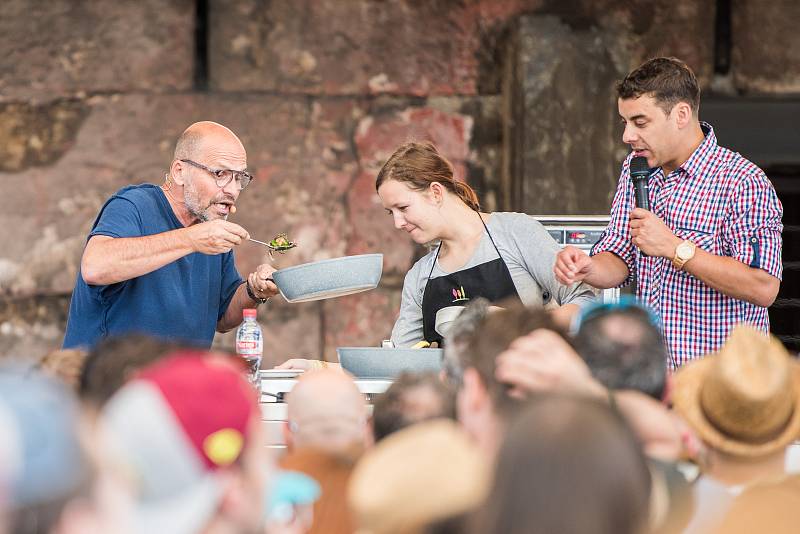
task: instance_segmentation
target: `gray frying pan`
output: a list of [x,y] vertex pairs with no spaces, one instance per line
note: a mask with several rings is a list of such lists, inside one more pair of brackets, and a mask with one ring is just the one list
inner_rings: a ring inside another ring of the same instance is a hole
[[353,294],[373,289],[378,285],[382,272],[383,254],[366,254],[322,260],[281,269],[272,273],[272,279],[287,302],[294,303],[328,299]]

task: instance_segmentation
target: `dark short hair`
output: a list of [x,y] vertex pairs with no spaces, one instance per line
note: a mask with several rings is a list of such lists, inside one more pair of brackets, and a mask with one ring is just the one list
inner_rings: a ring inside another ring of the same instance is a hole
[[528,308],[517,302],[511,301],[498,304],[505,309],[488,313],[472,334],[465,337],[464,348],[459,355],[462,370],[474,367],[483,382],[492,400],[494,411],[504,416],[521,405],[519,400],[509,395],[511,386],[498,380],[495,376],[496,362],[497,357],[508,348],[513,341],[538,329],[547,329],[556,333],[569,343],[565,332],[554,321],[549,312],[542,308]]
[[[454,391],[441,381],[435,372],[421,373],[403,372],[384,393],[378,396],[374,403],[373,412],[373,434],[376,442],[395,432],[413,424],[433,418],[444,418],[455,419]],[[412,410],[412,395],[424,388],[434,393],[439,402],[428,410]]]
[[127,381],[134,373],[180,348],[177,344],[161,340],[142,334],[128,334],[123,336],[109,337],[99,342],[87,357],[80,377],[78,392],[81,399],[101,408]]
[[617,85],[617,94],[620,99],[626,99],[637,98],[644,95],[653,97],[660,108],[668,114],[678,102],[685,102],[690,105],[695,115],[699,112],[700,89],[693,71],[682,61],[673,57],[659,57],[648,60],[630,73]]
[[[635,305],[623,308],[610,308],[594,314],[582,322],[573,340],[575,348],[587,364],[595,378],[608,388],[615,389],[630,389],[642,392],[660,401],[663,397],[666,380],[666,369],[669,355],[661,330],[653,323],[647,310]],[[610,336],[606,328],[610,320],[621,320],[625,326],[625,331],[630,334],[626,339],[616,339]]]

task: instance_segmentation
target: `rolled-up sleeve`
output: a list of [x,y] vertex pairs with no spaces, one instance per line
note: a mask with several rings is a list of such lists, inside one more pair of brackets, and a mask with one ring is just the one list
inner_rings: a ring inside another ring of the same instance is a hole
[[629,275],[622,285],[628,284],[633,278],[636,266],[634,248],[631,239],[629,226],[630,214],[633,204],[633,189],[628,179],[629,173],[629,164],[631,155],[624,162],[611,208],[610,221],[601,238],[591,249],[590,255],[594,256],[602,252],[609,252],[614,254],[624,261],[628,269]]
[[723,237],[727,252],[733,257],[751,267],[762,269],[777,278],[782,280],[782,206],[772,185],[763,173],[755,173],[741,181],[732,196],[730,207],[726,215]]

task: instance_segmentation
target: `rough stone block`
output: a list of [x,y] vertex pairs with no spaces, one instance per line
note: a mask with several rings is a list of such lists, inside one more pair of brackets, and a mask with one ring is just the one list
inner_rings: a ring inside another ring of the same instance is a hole
[[800,20],[800,3],[795,0],[780,0],[769,2],[761,0],[734,0],[731,7],[732,13],[732,69],[735,88],[748,93],[776,94],[800,92],[800,34],[797,30],[797,25]]
[[557,16],[570,26],[583,31],[591,26],[614,30],[628,39],[634,64],[654,55],[670,54],[684,58],[697,72],[703,84],[709,83],[712,71],[714,4],[705,0],[639,0],[632,2],[585,0],[558,3],[539,0],[498,0],[417,2],[362,0],[358,1],[322,0],[281,1],[265,3],[255,0],[211,0],[210,67],[212,87],[221,90],[263,90],[296,93],[349,95],[382,93],[425,96],[493,94],[500,90],[492,71],[496,66],[496,50],[502,47],[506,29],[522,13]]
[[[637,0],[622,2],[618,0],[580,0],[580,7],[574,7],[569,1],[556,4],[550,13],[560,16],[562,21],[578,32],[586,31],[594,26],[624,45],[628,62],[628,71],[650,58],[660,56],[675,56],[685,61],[694,71],[702,87],[706,87],[710,84],[713,73],[714,57],[714,29],[716,11],[715,2],[704,0]],[[626,58],[621,55],[615,60],[623,62]]]
[[508,130],[508,152],[510,160],[506,204],[516,210],[534,214],[589,213],[606,213],[617,181],[619,164],[624,155],[621,149],[614,82],[626,73],[626,66],[614,61],[615,41],[605,33],[593,28],[585,31],[575,32],[553,17],[521,17],[510,49],[508,83],[509,98],[505,117]]
[[53,0],[38,2],[22,0],[4,0],[0,22],[0,99],[27,100],[33,98],[45,100],[78,92],[157,91],[185,90],[191,87],[194,65],[195,6],[192,0],[119,2],[108,0],[81,2],[69,0]]
[[478,2],[439,1],[435,2],[313,0],[262,2],[255,0],[211,0],[210,62],[212,87],[222,90],[270,90],[316,94],[356,94],[383,93],[427,96],[433,94],[476,94],[483,28],[527,6],[538,6],[542,1],[510,1],[482,0]]
[[14,298],[0,297],[0,364],[4,363],[4,359],[12,359],[18,362],[27,362],[32,364],[38,361],[46,354],[61,347],[69,303],[69,296],[61,295],[39,295],[35,297]]

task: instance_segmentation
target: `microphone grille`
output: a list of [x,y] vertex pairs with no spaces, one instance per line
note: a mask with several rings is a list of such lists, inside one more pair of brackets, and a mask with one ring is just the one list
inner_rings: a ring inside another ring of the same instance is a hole
[[632,158],[630,164],[630,172],[632,176],[649,175],[650,169],[646,157],[641,156],[637,156]]

